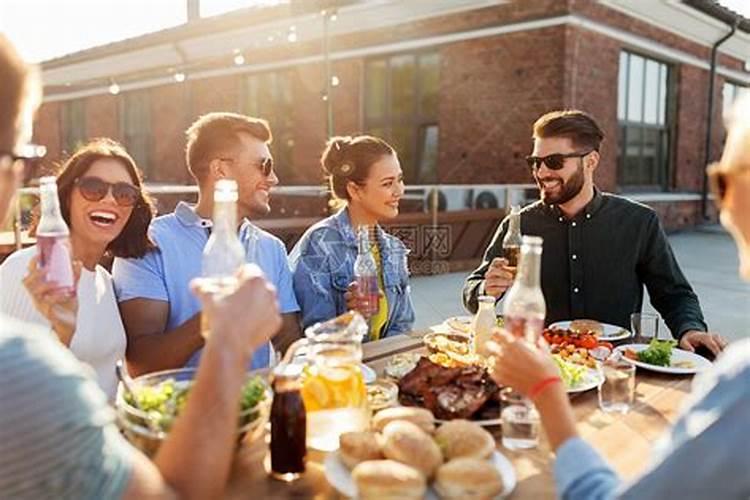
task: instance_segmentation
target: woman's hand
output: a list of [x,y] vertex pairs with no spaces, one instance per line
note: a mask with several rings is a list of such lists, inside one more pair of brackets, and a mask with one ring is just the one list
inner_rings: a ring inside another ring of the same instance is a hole
[[[367,297],[360,293],[358,285],[356,281],[354,281],[349,284],[345,293],[345,297],[347,308],[347,310],[354,310],[359,312],[363,317],[368,318],[373,315],[373,311],[369,308],[373,307],[370,305]],[[382,292],[378,291],[378,299],[382,296]]]
[[[28,267],[28,273],[23,280],[24,285],[31,297],[35,307],[50,323],[55,333],[64,345],[69,346],[76,328],[76,322],[78,307],[77,294],[64,293],[57,290],[57,283],[45,281],[44,272],[39,266],[36,254],[30,261]],[[77,284],[80,276],[82,265],[79,261],[73,261],[74,283]]]
[[539,346],[531,346],[526,341],[515,338],[503,329],[496,329],[492,341],[487,342],[486,348],[492,355],[493,360],[490,372],[493,379],[500,385],[510,386],[528,398],[532,388],[544,380],[553,377],[559,377],[559,371],[546,350],[541,339]]
[[255,350],[266,342],[278,332],[282,323],[275,287],[266,280],[262,272],[256,265],[246,264],[237,272],[238,286],[233,292],[222,296],[216,296],[210,283],[200,278],[194,279],[190,286],[203,305],[203,314],[206,314],[211,325],[211,334],[206,342],[216,341],[231,347],[249,358]]

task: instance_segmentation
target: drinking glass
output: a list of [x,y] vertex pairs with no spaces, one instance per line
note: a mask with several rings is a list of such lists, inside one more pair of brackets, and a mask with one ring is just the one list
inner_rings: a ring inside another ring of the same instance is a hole
[[634,336],[634,341],[637,343],[648,343],[652,339],[659,338],[658,332],[659,328],[659,317],[657,314],[649,313],[633,313],[631,316],[631,325]]
[[624,414],[628,412],[633,404],[635,393],[635,366],[621,359],[611,359],[604,362],[601,367],[601,371],[604,379],[598,388],[598,396],[600,409],[607,413],[620,413]]
[[539,437],[540,417],[532,402],[510,388],[505,388],[501,393],[502,409],[501,413],[502,435],[502,445],[509,449],[525,449],[534,448],[538,445]]

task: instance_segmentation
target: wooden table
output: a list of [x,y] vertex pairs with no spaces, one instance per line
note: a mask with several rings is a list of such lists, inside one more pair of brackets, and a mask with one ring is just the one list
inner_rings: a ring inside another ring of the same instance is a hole
[[[636,377],[636,404],[627,415],[606,415],[598,409],[597,395],[595,390],[573,396],[572,400],[581,436],[602,453],[623,477],[629,478],[641,471],[650,460],[652,444],[676,418],[680,405],[690,388],[691,377],[662,375],[638,369]],[[227,490],[227,498],[314,498],[319,499],[342,498],[328,483],[324,476],[323,465],[324,453],[309,452],[307,470],[302,480],[289,484],[276,481],[267,476],[263,462],[267,455],[267,444],[261,439],[246,446],[238,453]],[[499,428],[493,430],[498,442],[498,448],[513,463],[519,482],[511,498],[522,499],[554,498],[553,456],[543,435],[537,449],[518,451],[508,450],[499,445]],[[365,362],[381,375],[388,358],[397,353],[422,349],[421,337],[417,335],[404,335],[366,344],[363,349]]]

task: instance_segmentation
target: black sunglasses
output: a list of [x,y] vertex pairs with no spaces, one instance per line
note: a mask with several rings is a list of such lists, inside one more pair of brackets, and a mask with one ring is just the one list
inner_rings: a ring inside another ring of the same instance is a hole
[[539,169],[543,162],[550,170],[561,170],[564,166],[565,159],[572,158],[582,158],[596,150],[593,149],[586,152],[562,153],[556,153],[542,157],[532,156],[527,156],[526,159],[527,164],[530,169],[535,170]]
[[[263,176],[267,177],[270,176],[273,171],[274,167],[273,158],[271,157],[265,157],[258,160],[257,164]],[[236,160],[232,158],[218,158],[222,161],[228,161],[233,162]]]
[[109,183],[97,177],[91,176],[77,178],[75,182],[81,194],[86,200],[94,202],[102,200],[107,194],[111,190],[113,197],[118,205],[125,207],[130,207],[135,205],[138,201],[140,197],[140,190],[135,186],[125,182]]
[[720,162],[713,162],[707,168],[707,174],[711,190],[714,197],[714,202],[720,211],[726,195],[728,181],[728,175],[722,170]]

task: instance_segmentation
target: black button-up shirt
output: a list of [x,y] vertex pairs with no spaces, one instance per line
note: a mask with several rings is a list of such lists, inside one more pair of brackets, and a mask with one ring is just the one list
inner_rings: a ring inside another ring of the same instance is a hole
[[[643,300],[643,285],[647,287],[652,303],[676,338],[689,330],[707,331],[697,297],[679,267],[657,215],[651,208],[624,198],[596,191],[593,200],[572,219],[566,218],[557,206],[536,202],[521,211],[521,234],[541,236],[544,240],[541,283],[547,307],[546,324],[571,319],[593,319],[630,329],[630,314],[641,311]],[[507,217],[500,224],[485,254],[482,264],[466,280],[463,291],[464,306],[471,311],[476,311],[478,294],[492,258],[502,257],[502,242],[508,227]]]

